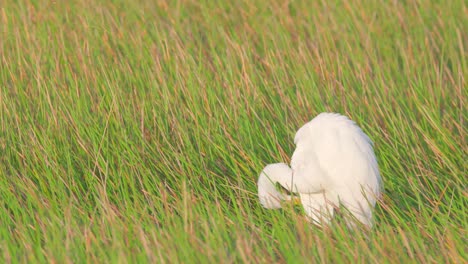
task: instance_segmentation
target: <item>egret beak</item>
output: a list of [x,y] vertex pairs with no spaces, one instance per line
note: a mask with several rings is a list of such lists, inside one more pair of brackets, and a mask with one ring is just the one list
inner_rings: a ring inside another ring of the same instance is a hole
[[302,205],[300,197],[296,196],[290,196],[285,200],[284,199],[283,204],[286,205],[291,205],[293,206]]
[[300,205],[302,204],[301,201],[300,197],[294,196],[293,196],[291,200],[292,200],[292,204],[295,205]]

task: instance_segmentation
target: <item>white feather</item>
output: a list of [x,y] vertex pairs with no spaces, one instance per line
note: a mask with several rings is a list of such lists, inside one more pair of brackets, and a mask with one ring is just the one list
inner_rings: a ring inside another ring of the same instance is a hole
[[[291,169],[285,164],[268,165],[260,175],[258,188],[260,200],[263,206],[267,208],[281,208],[281,201],[287,199],[273,187],[276,182],[288,189],[299,194],[306,213],[315,224],[328,224],[333,214],[333,209],[342,206],[348,209],[351,214],[362,223],[368,226],[372,226],[372,210],[381,191],[382,183],[371,140],[355,123],[345,116],[333,113],[322,113],[306,124],[297,131],[294,140],[296,147],[291,160]],[[348,218],[348,225],[354,226],[352,220]]]

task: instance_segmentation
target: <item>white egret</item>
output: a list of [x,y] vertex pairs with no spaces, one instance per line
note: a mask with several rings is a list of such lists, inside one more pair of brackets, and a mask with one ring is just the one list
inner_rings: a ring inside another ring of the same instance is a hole
[[[331,113],[321,113],[298,130],[294,139],[296,147],[291,159],[291,169],[287,164],[279,163],[267,165],[260,174],[258,181],[258,193],[260,202],[265,208],[272,209],[280,208],[283,201],[291,200],[291,196],[283,194],[276,190],[276,182],[284,188],[298,194],[305,212],[312,222],[318,225],[327,225],[333,216],[335,208],[341,206],[347,209],[356,219],[368,227],[372,227],[372,210],[381,191],[382,184],[372,142],[366,134],[350,119],[339,114]],[[345,218],[348,226],[353,227],[355,222],[349,216]]]

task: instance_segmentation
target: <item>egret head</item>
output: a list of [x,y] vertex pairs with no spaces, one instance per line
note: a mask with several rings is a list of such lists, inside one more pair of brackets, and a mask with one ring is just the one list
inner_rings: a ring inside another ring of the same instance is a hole
[[292,171],[287,164],[281,163],[267,165],[260,174],[258,180],[258,194],[261,205],[266,208],[271,209],[276,209],[281,208],[281,204],[284,200],[288,200],[291,198],[281,193],[277,190],[275,185],[278,179],[285,178],[291,178]]

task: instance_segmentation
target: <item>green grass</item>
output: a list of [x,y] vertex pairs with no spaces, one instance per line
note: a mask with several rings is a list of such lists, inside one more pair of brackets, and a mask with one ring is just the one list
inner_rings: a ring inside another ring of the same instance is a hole
[[[467,261],[467,164],[466,125],[468,19],[466,1],[276,1],[195,1],[106,0],[108,1],[3,1],[0,10],[0,263],[86,262],[229,263],[236,262],[259,263],[356,263],[461,263]],[[357,122],[375,143],[375,149],[385,186],[385,194],[375,211],[375,228],[368,233],[350,232],[341,222],[324,229],[309,225],[302,213],[291,208],[271,211],[260,207],[256,195],[256,178],[265,164],[288,161],[294,149],[293,138],[297,129],[321,111],[342,112]]]

